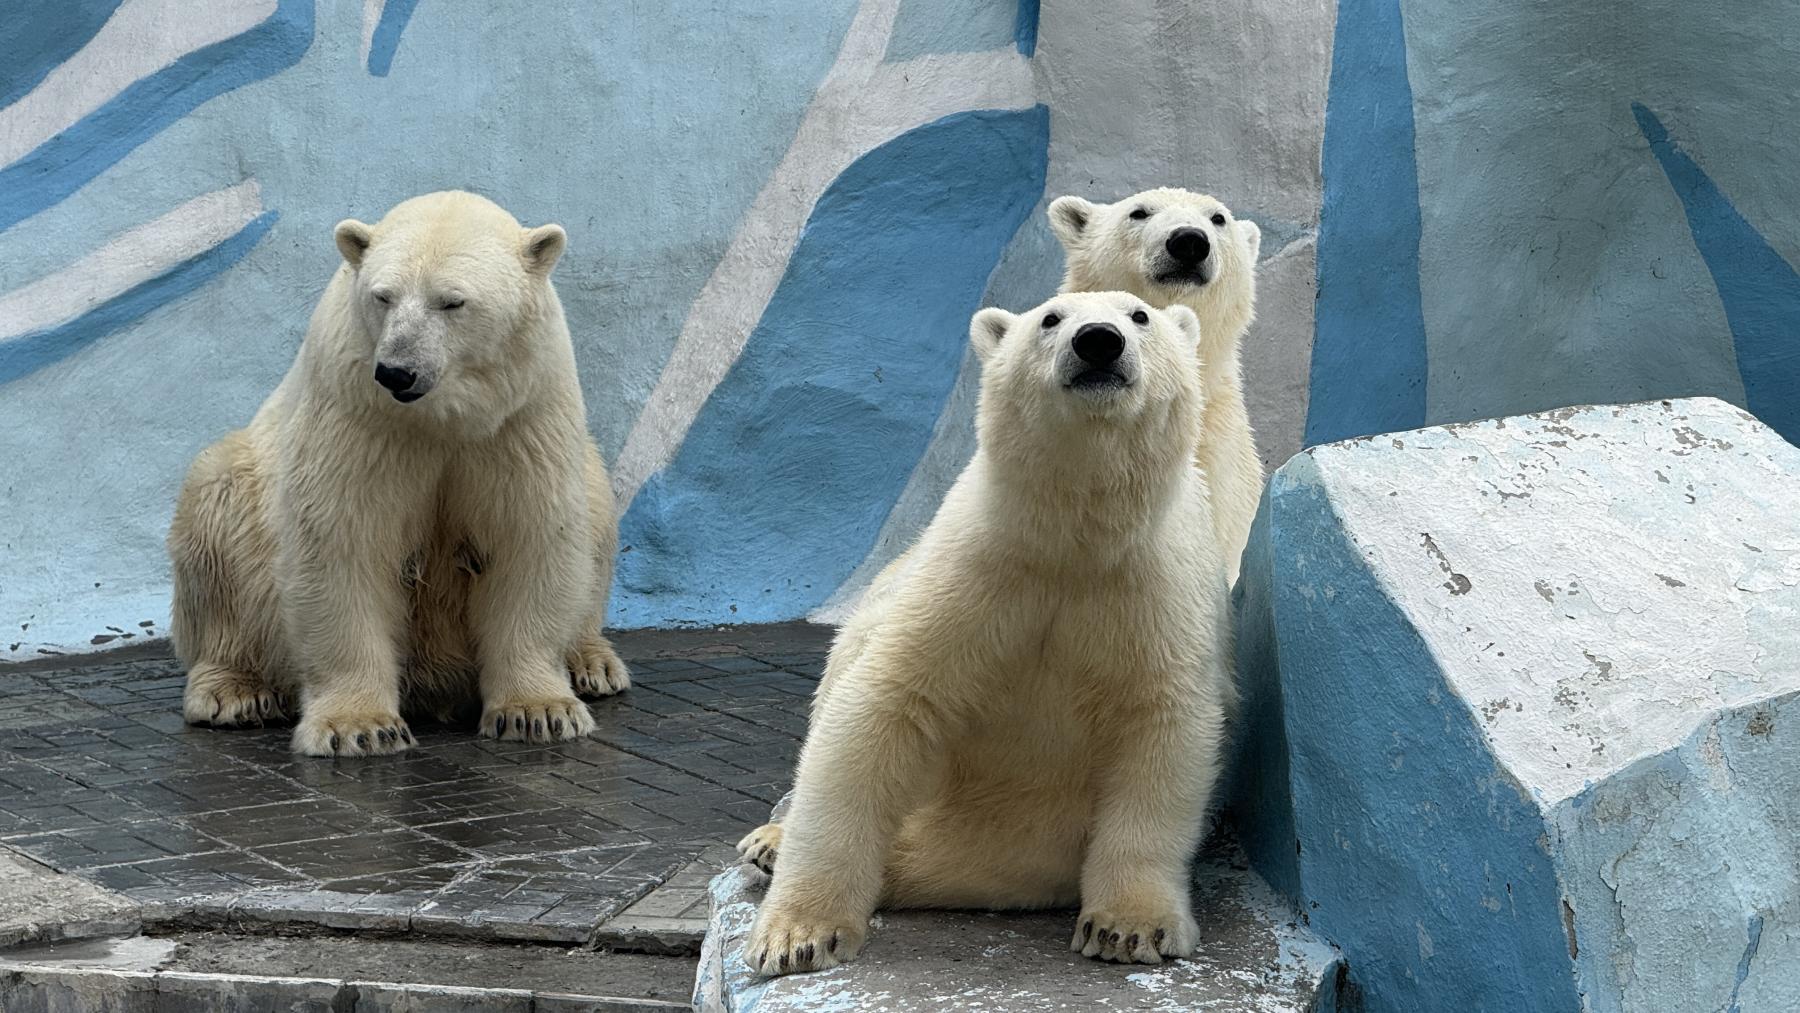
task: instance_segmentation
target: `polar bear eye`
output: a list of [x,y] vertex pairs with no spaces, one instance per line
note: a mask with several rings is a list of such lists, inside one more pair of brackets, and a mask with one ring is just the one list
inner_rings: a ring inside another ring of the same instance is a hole
[[1061,321],[1061,317],[1055,313],[1049,313],[1042,319],[1042,326],[1046,329],[1052,328],[1058,325]]
[[1211,217],[1211,222],[1216,226],[1224,226],[1226,223],[1226,217],[1221,213],[1214,213]]
[[1146,311],[1140,309],[1131,313],[1131,318],[1133,322],[1141,326],[1149,324],[1149,317]]
[[382,305],[386,306],[391,304],[391,299],[387,294],[377,293],[374,296],[375,300]]
[[446,311],[451,311],[462,308],[465,304],[465,300],[457,299],[455,300],[446,300],[441,304],[441,308]]
[[1149,217],[1149,213],[1145,208],[1139,207],[1130,212],[1129,217],[1135,220],[1144,220]]

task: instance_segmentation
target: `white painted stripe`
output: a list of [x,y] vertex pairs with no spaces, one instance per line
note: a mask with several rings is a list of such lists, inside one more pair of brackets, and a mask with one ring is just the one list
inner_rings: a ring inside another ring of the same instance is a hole
[[622,510],[649,476],[669,463],[701,407],[737,359],[777,287],[811,210],[825,190],[856,158],[908,130],[961,110],[1027,108],[1036,100],[1030,62],[1012,48],[985,53],[928,55],[899,64],[882,64],[898,0],[865,0],[848,30],[833,67],[811,101],[789,149],[751,205],[725,253],[694,302],[673,351],[611,472]]
[[269,18],[277,10],[277,0],[126,0],[82,49],[47,75],[30,93],[0,111],[0,167],[8,166],[96,110],[138,80],[165,67],[189,53],[240,34]]
[[372,47],[373,36],[385,9],[387,0],[364,0],[363,7],[359,67],[367,68]]
[[196,197],[162,216],[119,235],[77,261],[53,273],[0,296],[0,343],[66,322],[208,250],[236,234],[263,212],[259,184],[252,179],[233,186]]

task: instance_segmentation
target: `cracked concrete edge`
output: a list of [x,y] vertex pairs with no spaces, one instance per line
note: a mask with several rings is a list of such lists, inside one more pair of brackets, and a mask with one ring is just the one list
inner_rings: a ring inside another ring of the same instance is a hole
[[302,1003],[308,1008],[353,1009],[360,1013],[449,1008],[536,1013],[624,1013],[628,1011],[687,1009],[686,1004],[658,999],[514,988],[193,971],[177,967],[181,949],[175,940],[139,936],[105,942],[100,947],[60,956],[39,950],[0,956],[0,1008],[12,1013],[36,1013],[78,1008],[165,1013],[173,1010],[233,1008],[267,1008]]
[[0,949],[33,943],[78,939],[107,935],[128,935],[139,931],[142,919],[142,906],[129,898],[94,885],[74,875],[58,872],[9,850],[0,848]]

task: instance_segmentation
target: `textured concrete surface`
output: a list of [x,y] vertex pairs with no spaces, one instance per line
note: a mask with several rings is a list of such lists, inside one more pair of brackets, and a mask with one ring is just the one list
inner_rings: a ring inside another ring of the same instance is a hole
[[136,930],[139,923],[139,905],[131,899],[96,886],[76,876],[60,873],[23,857],[0,851],[0,948],[38,942],[47,942],[101,935],[127,934]]
[[686,1009],[693,961],[534,946],[517,947],[335,938],[273,939],[205,934],[97,940],[0,952],[0,1008],[10,1013],[94,1010],[121,1012],[296,1010],[342,1013],[461,1010],[507,1013],[618,1013],[625,1011]]
[[0,854],[16,861],[0,867],[0,930],[10,942],[83,934],[138,919],[149,925],[223,927],[267,934],[324,928],[693,953],[704,928],[704,883],[787,786],[830,632],[816,627],[792,626],[627,635],[615,641],[635,672],[631,690],[593,705],[598,729],[586,740],[549,747],[479,741],[468,728],[419,728],[422,748],[398,757],[338,762],[293,756],[284,729],[220,731],[185,727],[178,711],[183,674],[167,659],[90,663],[87,667],[0,673]]
[[1195,909],[1201,929],[1200,948],[1193,958],[1156,965],[1109,964],[1082,957],[1067,949],[1076,912],[1001,913],[954,911],[878,912],[869,941],[856,960],[826,971],[767,979],[753,975],[740,952],[768,879],[754,868],[738,865],[713,881],[711,924],[693,1000],[700,1013],[764,1013],[835,1010],[863,1013],[922,1013],[947,1010],[1046,1011],[1138,1010],[1248,1013],[1350,1013],[1337,955],[1296,922],[1292,910],[1251,871],[1233,846],[1222,845],[1202,856],[1196,868]]
[[1304,901],[1313,927],[1342,948],[1373,1009],[1787,1012],[1800,1004],[1800,689],[1800,452],[1741,410],[1711,398],[1575,409],[1407,432],[1312,449],[1275,475],[1248,554],[1239,617],[1239,662],[1247,696],[1238,799],[1249,850],[1272,883]]

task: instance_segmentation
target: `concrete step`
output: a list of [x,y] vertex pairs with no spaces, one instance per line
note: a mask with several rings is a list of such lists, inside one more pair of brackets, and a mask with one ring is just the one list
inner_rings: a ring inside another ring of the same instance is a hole
[[168,936],[109,937],[53,943],[0,951],[0,1009],[8,1013],[62,1013],[76,1010],[109,1013],[181,1013],[185,1011],[316,1011],[320,1013],[388,1013],[448,1010],[512,1013],[615,1013],[687,1010],[695,966],[692,958],[599,952],[581,949],[326,936],[300,938],[199,933]]
[[1339,996],[1345,982],[1337,952],[1312,935],[1231,846],[1203,855],[1195,874],[1195,910],[1203,935],[1194,958],[1155,965],[1108,964],[1078,956],[1067,948],[1076,912],[1009,913],[924,911],[882,912],[876,916],[869,941],[856,961],[825,971],[770,979],[754,976],[740,952],[768,879],[747,865],[730,869],[713,881],[710,927],[701,960],[694,1005],[704,1013],[777,1013],[781,1011],[878,1010],[887,1013],[961,1010],[1014,1013],[1037,1011],[1139,1010],[1280,1013],[1344,1013],[1357,1008],[1352,998]]

